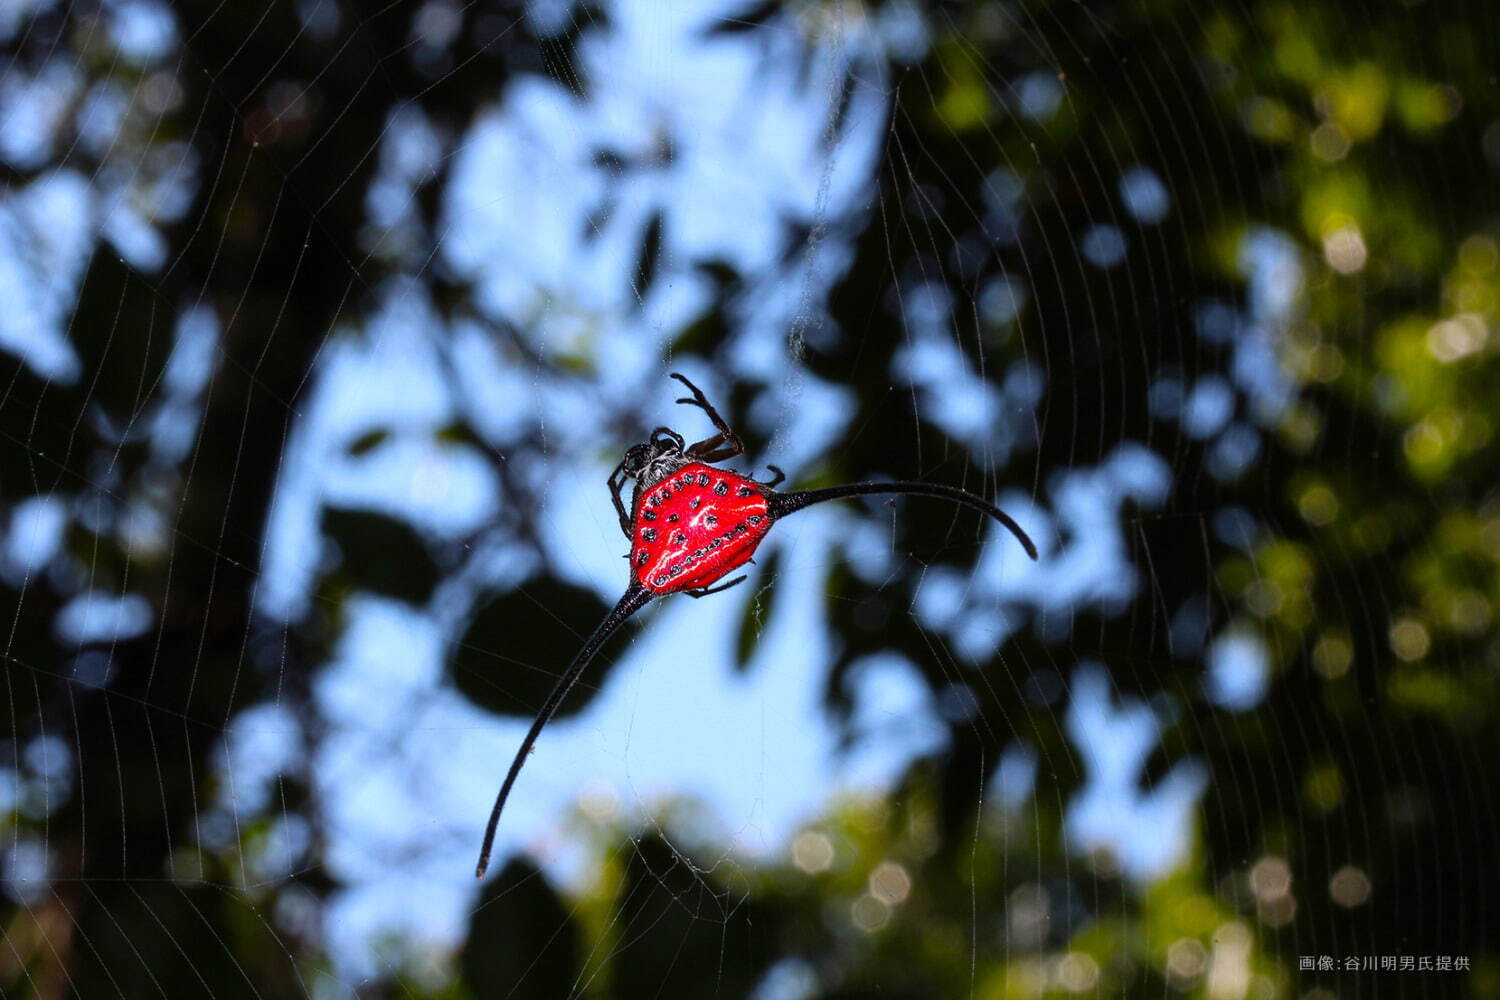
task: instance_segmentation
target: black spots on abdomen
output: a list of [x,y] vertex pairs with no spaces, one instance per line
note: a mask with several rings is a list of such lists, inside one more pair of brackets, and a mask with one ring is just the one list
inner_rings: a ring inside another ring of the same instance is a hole
[[[733,541],[746,534],[751,530],[751,523],[763,520],[762,515],[753,515],[747,520],[742,520],[736,523],[733,528],[721,533],[706,544],[685,555],[675,563],[654,575],[651,579],[652,586],[662,587],[691,570],[704,558],[722,548],[724,544]],[[687,539],[685,533],[679,531],[673,537],[672,541],[679,544]]]

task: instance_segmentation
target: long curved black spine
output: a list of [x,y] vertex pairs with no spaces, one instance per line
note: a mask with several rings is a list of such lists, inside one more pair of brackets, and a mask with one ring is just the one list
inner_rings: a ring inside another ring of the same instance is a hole
[[964,490],[939,484],[905,481],[888,482],[866,482],[805,491],[782,492],[766,490],[769,511],[774,521],[813,504],[860,495],[883,494],[916,494],[948,499],[984,513],[1002,524],[1016,537],[1032,560],[1038,560],[1038,552],[1033,542],[1013,519],[997,507],[980,497]]
[[513,785],[538,736],[599,650],[627,619],[658,595],[633,580],[620,600],[584,643],[552,689],[520,746],[499,792],[489,819],[475,873],[477,878],[482,878],[487,868],[499,819]]

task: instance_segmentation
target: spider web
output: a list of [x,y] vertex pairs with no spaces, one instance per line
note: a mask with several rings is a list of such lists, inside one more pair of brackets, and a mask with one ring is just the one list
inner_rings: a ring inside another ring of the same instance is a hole
[[[0,73],[0,286],[7,298],[3,578],[16,603],[5,645],[9,748],[1,990],[42,995],[313,994],[672,996],[1038,995],[1100,988],[1265,997],[1358,986],[1297,971],[1298,956],[1460,955],[1483,935],[1462,881],[1446,917],[1423,880],[1449,878],[1494,838],[1454,824],[1418,876],[1381,851],[1456,806],[1493,818],[1494,794],[1468,740],[1482,722],[1350,724],[1339,706],[1373,655],[1392,661],[1394,702],[1432,703],[1488,631],[1490,601],[1477,583],[1417,608],[1399,556],[1373,546],[1366,577],[1317,593],[1309,580],[1347,572],[1341,541],[1317,531],[1364,503],[1389,535],[1449,508],[1421,482],[1384,507],[1319,470],[1345,463],[1378,481],[1383,428],[1306,429],[1345,410],[1318,394],[1360,355],[1318,331],[1321,284],[1365,271],[1375,232],[1335,205],[1314,248],[1282,209],[1247,133],[1277,128],[1270,96],[1236,88],[1234,58],[1188,69],[1218,28],[1191,9],[1130,17],[1009,5],[394,3],[367,11],[325,0],[262,5],[26,2],[0,13],[10,57]],[[706,601],[662,601],[607,650],[544,735],[501,822],[494,876],[480,887],[469,874],[494,786],[558,670],[625,584],[605,481],[622,450],[661,422],[701,438],[702,414],[675,405],[671,370],[692,377],[750,445],[741,472],[781,465],[798,487],[884,477],[954,483],[995,500],[1039,543],[1034,565],[999,527],[922,500],[821,506],[775,528],[746,587]],[[1489,331],[1473,304],[1436,318],[1421,345],[1444,365],[1483,351]],[[1309,139],[1316,159],[1339,163],[1360,120],[1330,96]],[[1438,413],[1401,439],[1415,468],[1446,433]],[[1417,914],[1399,942],[1382,916],[1407,907]],[[1495,251],[1464,242],[1471,276]]]

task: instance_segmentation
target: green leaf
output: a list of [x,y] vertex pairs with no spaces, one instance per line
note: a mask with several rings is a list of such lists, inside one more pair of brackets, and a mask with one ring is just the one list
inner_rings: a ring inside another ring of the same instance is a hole
[[128,421],[160,388],[160,376],[173,346],[178,311],[110,248],[95,253],[91,261],[69,330],[87,379],[98,378],[89,391],[90,402],[102,406],[115,421]]
[[746,896],[745,884],[719,885],[713,865],[695,865],[658,836],[646,836],[635,845],[614,924],[629,933],[632,947],[611,968],[618,997],[739,997],[748,996],[776,958],[783,913]]
[[[82,923],[76,925],[77,940],[87,945],[65,953],[71,955],[66,995],[82,997],[211,995],[226,1000],[291,994],[298,975],[285,944],[277,941],[264,914],[258,913],[244,896],[209,885],[180,886],[156,878],[131,881],[128,891],[109,894],[111,904],[108,908],[99,904],[100,894],[88,894],[94,905],[78,908]],[[61,911],[47,916],[71,921],[80,919],[67,904],[44,903]]]
[[[541,705],[559,675],[588,636],[607,614],[610,608],[591,591],[551,578],[542,578],[499,596],[476,614],[451,658],[454,684],[475,704],[497,714],[529,716]],[[563,703],[558,714],[565,715],[580,710],[600,683],[603,667],[596,665]]]
[[436,440],[441,444],[449,446],[469,446],[484,452],[490,451],[492,446],[485,441],[469,422],[460,420],[445,425],[436,432]]
[[512,1000],[544,1000],[572,996],[579,966],[580,932],[572,918],[572,908],[558,897],[539,870],[521,859],[512,860],[485,889],[460,958],[463,981],[476,998],[506,997]]
[[329,508],[324,511],[323,532],[337,545],[340,555],[339,573],[359,587],[413,603],[424,603],[431,594],[441,575],[423,540],[408,523],[368,510]]
[[352,457],[362,456],[374,450],[391,436],[389,430],[384,428],[376,428],[361,435],[347,446],[346,453]]

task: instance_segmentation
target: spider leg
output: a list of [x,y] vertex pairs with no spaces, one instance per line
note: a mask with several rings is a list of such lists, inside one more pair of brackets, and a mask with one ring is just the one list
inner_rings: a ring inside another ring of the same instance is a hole
[[691,459],[709,464],[720,462],[733,458],[743,453],[743,447],[737,438],[730,442],[724,443],[720,435],[695,444],[685,452]]
[[720,593],[733,587],[747,579],[746,575],[742,575],[732,580],[716,587],[682,591],[687,596],[695,598],[701,598],[713,594]]
[[743,454],[744,448],[738,437],[732,432],[724,432],[691,445],[685,452],[690,458],[707,463],[723,461]]
[[658,426],[651,432],[651,440],[655,443],[659,438],[664,437],[673,441],[679,450],[684,448],[685,440],[682,436],[666,426]]
[[519,772],[530,754],[542,729],[552,717],[595,655],[626,619],[642,608],[657,594],[633,582],[616,605],[585,642],[554,686],[521,744],[505,778],[489,818],[476,871],[476,878],[482,878],[487,868],[500,815]]
[[717,429],[726,436],[733,436],[727,423],[707,399],[699,388],[684,376],[674,372],[670,376],[684,384],[692,394],[692,398],[680,398],[675,402],[697,406],[704,410]]
[[[693,396],[676,399],[677,403],[697,406],[705,412],[718,432],[715,436],[693,444],[686,450],[689,456],[700,461],[720,461],[744,453],[742,443],[726,421],[706,398],[699,388],[680,373],[671,373],[671,377],[681,381],[690,391]],[[708,458],[708,454],[724,452],[715,458]]]
[[613,503],[618,515],[621,529],[628,539],[632,538],[630,519],[620,494],[628,482],[624,472],[624,462],[622,461],[611,474],[607,482]]
[[777,466],[772,464],[768,464],[767,468],[774,473],[774,478],[761,484],[771,489],[775,487],[785,480],[786,477],[783,471]]
[[700,462],[721,462],[725,459],[731,459],[738,454],[744,454],[745,446],[739,443],[739,438],[731,433],[727,436],[718,433],[710,438],[704,438],[687,449],[687,456]]

